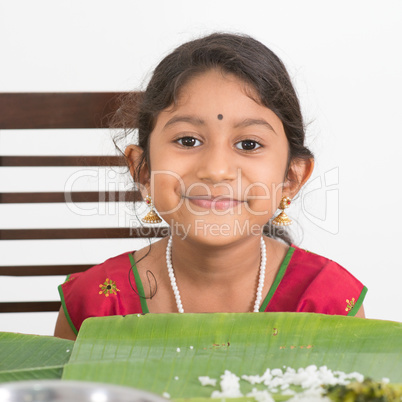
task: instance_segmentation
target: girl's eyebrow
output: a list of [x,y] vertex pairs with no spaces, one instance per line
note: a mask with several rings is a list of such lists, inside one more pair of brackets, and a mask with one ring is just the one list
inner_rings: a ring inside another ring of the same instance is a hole
[[165,124],[164,128],[179,122],[184,122],[192,124],[197,126],[204,125],[205,125],[205,121],[197,117],[191,116],[182,116],[178,115],[173,117]]
[[263,119],[246,119],[237,124],[236,123],[235,128],[244,127],[248,127],[254,125],[261,125],[266,127],[270,130],[277,134],[273,128],[268,122]]
[[[164,128],[169,127],[167,126],[173,125],[180,122],[184,122],[192,124],[198,126],[205,125],[205,121],[198,117],[192,116],[185,116],[187,115],[182,116],[178,115],[171,118],[164,126]],[[271,131],[276,134],[277,134],[273,128],[266,120],[262,119],[256,119],[248,118],[238,123],[233,127],[237,128],[248,127],[254,125],[261,125],[267,127]]]

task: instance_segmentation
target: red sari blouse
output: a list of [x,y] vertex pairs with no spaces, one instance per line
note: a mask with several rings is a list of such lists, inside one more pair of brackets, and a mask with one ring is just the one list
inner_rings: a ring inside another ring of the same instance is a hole
[[[274,281],[260,308],[260,312],[307,312],[337,315],[345,315],[354,316],[362,305],[367,288],[345,269],[334,261],[300,248],[292,244],[289,249],[282,263]],[[133,256],[133,252],[128,252],[107,260],[103,263],[86,271],[69,275],[64,283],[58,287],[63,308],[68,321],[73,331],[77,334],[83,321],[90,317],[115,315],[144,314],[149,312],[145,298],[138,296],[144,294],[143,286],[141,282]]]

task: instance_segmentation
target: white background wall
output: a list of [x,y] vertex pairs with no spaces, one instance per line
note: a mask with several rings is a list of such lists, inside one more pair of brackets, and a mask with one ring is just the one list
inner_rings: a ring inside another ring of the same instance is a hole
[[[364,304],[368,318],[402,321],[401,302],[402,263],[399,255],[402,193],[400,186],[402,134],[400,119],[402,112],[402,3],[398,1],[351,1],[292,0],[284,1],[256,0],[248,2],[237,0],[172,1],[96,0],[45,1],[0,0],[0,91],[110,91],[140,89],[159,60],[180,43],[216,30],[247,33],[262,41],[278,54],[288,67],[301,99],[306,120],[311,122],[308,131],[308,143],[316,156],[316,167],[312,178],[288,213],[297,222],[293,230],[298,245],[337,261],[362,281],[370,289]],[[113,240],[0,242],[0,264],[37,264],[98,263],[113,255],[140,247],[130,240]],[[14,133],[2,130],[0,134],[0,153],[4,155],[23,154],[49,154],[114,153],[108,132],[89,133],[54,130],[38,133],[39,141],[24,131]],[[124,206],[110,211],[99,210],[97,215],[83,217],[62,205],[48,205],[39,210],[25,205],[0,205],[0,224],[1,228],[50,227],[61,221],[65,227],[112,225],[126,218]],[[61,191],[76,170],[60,168],[53,175],[45,168],[17,169],[0,167],[0,191]],[[56,287],[64,278],[56,277],[51,280],[2,278],[0,300],[17,300],[23,294],[38,300],[58,298]],[[0,331],[52,334],[56,314],[46,313],[28,316],[21,314],[0,316]],[[95,177],[74,181],[74,190],[104,188],[124,179],[101,170]],[[83,205],[88,209],[100,207],[95,205]]]

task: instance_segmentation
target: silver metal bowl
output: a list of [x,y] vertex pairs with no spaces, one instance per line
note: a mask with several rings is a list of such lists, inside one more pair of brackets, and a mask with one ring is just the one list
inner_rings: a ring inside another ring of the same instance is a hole
[[101,402],[166,402],[166,399],[154,394],[148,392],[127,387],[99,383],[75,381],[53,380],[29,380],[31,381],[12,382],[0,384],[0,402]]

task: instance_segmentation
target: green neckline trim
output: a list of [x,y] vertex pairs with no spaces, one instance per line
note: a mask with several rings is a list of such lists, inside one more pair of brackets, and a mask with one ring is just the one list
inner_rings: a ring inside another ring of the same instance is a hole
[[295,249],[294,247],[290,246],[284,259],[282,263],[274,281],[266,297],[259,310],[260,312],[264,312],[272,298],[282,279],[285,274],[286,271]]
[[[58,286],[58,291],[60,296],[61,302],[65,315],[70,326],[75,334],[76,335],[78,335],[78,332],[74,325],[68,312],[62,288],[62,284]],[[70,278],[71,274],[68,274],[64,283],[68,281]]]
[[140,299],[142,313],[145,314],[149,313],[149,311],[145,297],[145,294],[141,279],[137,269],[135,261],[132,254],[130,253],[129,252],[129,257],[131,264],[132,270],[134,275],[137,288]]
[[[264,312],[267,306],[271,300],[282,279],[285,274],[290,261],[295,250],[295,247],[290,246],[284,259],[281,264],[280,268],[272,285],[265,299],[260,308],[259,312]],[[141,279],[132,254],[130,252],[129,257],[137,288],[139,295],[145,295],[144,290]],[[139,296],[143,315],[150,312],[149,311],[146,300],[144,297]]]
[[348,313],[347,316],[355,316],[359,310],[363,303],[363,301],[365,297],[368,290],[365,286],[364,286],[360,295],[357,301],[353,307]]

